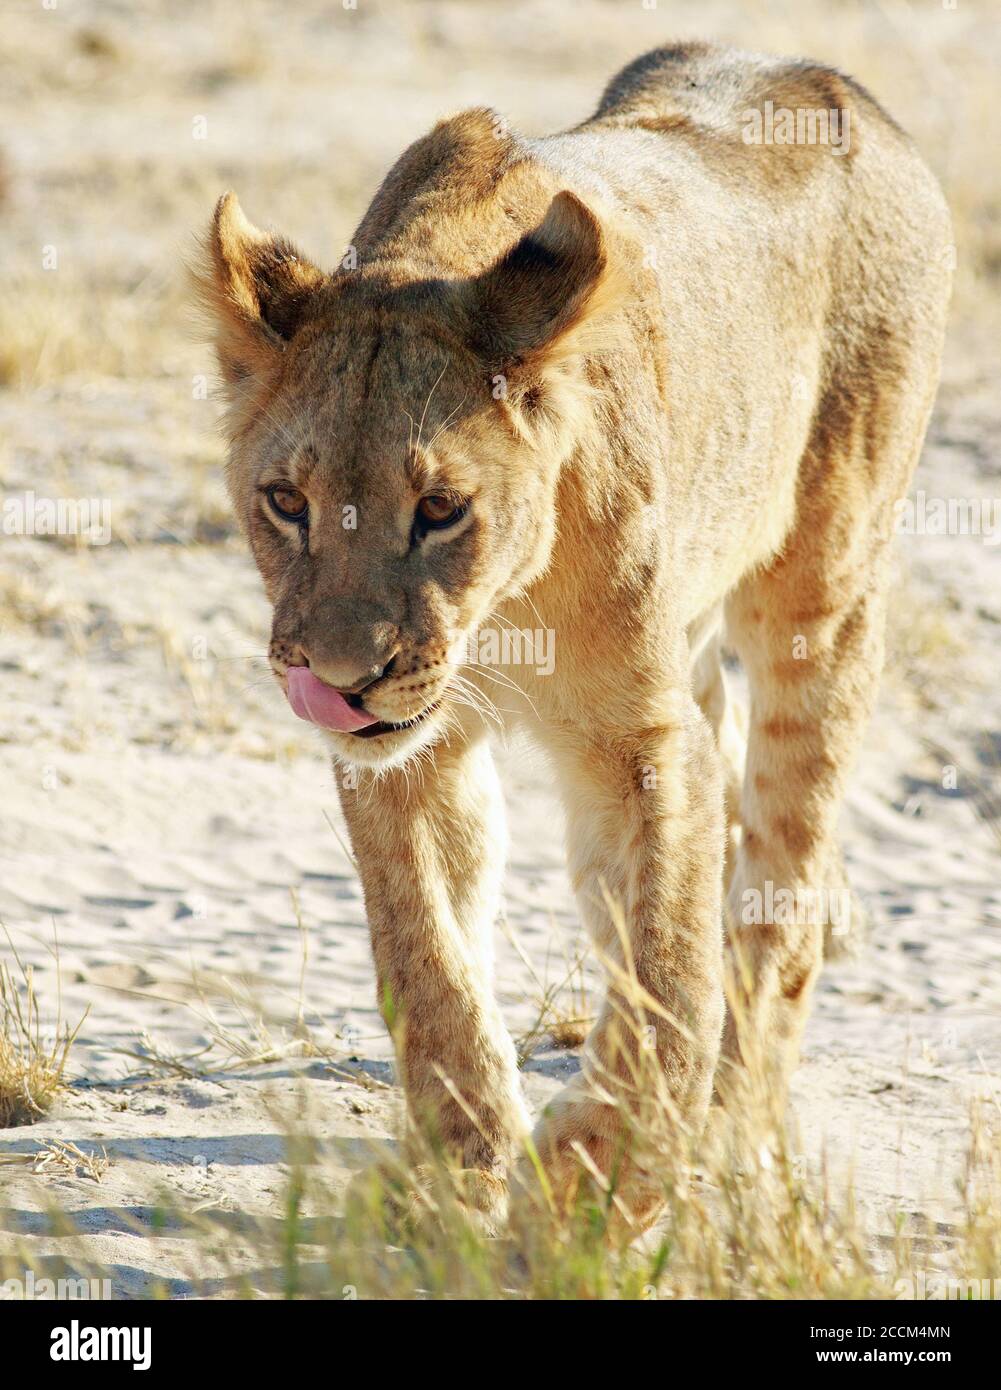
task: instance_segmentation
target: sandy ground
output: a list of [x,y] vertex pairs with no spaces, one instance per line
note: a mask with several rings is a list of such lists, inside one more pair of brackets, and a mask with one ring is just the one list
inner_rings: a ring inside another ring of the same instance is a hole
[[[7,199],[0,220],[24,314],[4,310],[0,436],[2,495],[109,498],[114,537],[103,547],[62,538],[3,537],[0,546],[0,739],[4,772],[0,846],[0,919],[54,1009],[58,942],[64,1018],[90,1010],[73,1056],[74,1089],[48,1118],[0,1135],[0,1159],[69,1140],[112,1161],[100,1180],[53,1169],[36,1179],[20,1163],[0,1167],[0,1251],[20,1234],[38,1259],[68,1248],[40,1214],[48,1200],[76,1213],[88,1256],[109,1268],[116,1293],[136,1296],[158,1279],[181,1296],[197,1274],[193,1249],[170,1228],[148,1240],[158,1186],[219,1215],[273,1211],[286,1157],[276,1109],[304,1091],[342,1177],[362,1161],[366,1140],[394,1134],[399,1101],[377,1012],[360,887],[343,847],[334,791],[317,735],[293,718],[264,668],[267,606],[224,504],[212,402],[198,398],[209,357],[184,334],[177,260],[223,186],[236,185],[251,216],[280,223],[321,260],[337,255],[377,178],[404,143],[444,111],[489,99],[531,131],[582,116],[616,65],[666,37],[696,31],[679,7],[626,5],[366,5],[347,15],[336,6],[237,7],[61,4],[56,14],[14,13],[3,40],[22,56],[3,99]],[[999,825],[1001,548],[977,536],[903,536],[887,679],[846,808],[846,853],[871,926],[861,954],[825,968],[793,1093],[805,1164],[855,1174],[856,1191],[876,1236],[888,1234],[896,1211],[930,1215],[948,1245],[972,1095],[1001,1095],[1001,829]],[[824,57],[852,68],[929,140],[962,205],[961,254],[970,253],[943,389],[916,485],[932,497],[1001,497],[1001,413],[983,349],[993,327],[978,314],[982,211],[949,117],[920,101],[922,82],[945,91],[984,40],[984,12],[964,3],[961,13],[929,12],[908,49],[896,7],[787,11],[705,7],[700,32]],[[525,744],[500,749],[513,835],[496,982],[511,1029],[524,1036],[581,944],[545,769]],[[536,1108],[578,1062],[543,1039],[524,1076]],[[327,1056],[295,1057],[301,1018]],[[59,270],[47,281],[37,265],[44,245],[57,247]],[[190,1059],[174,1074],[133,1054]],[[208,139],[191,139],[198,117],[207,117]]]

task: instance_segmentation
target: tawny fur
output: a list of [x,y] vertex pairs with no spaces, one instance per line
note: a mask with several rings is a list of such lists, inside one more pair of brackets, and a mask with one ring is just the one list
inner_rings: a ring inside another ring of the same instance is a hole
[[[583,915],[614,975],[580,1078],[540,1122],[534,1138],[558,1200],[569,1201],[580,1179],[579,1151],[617,1181],[638,1222],[649,1218],[651,1167],[623,1158],[638,1041],[624,1025],[620,965],[631,956],[665,1108],[681,1134],[699,1134],[716,1084],[725,1100],[754,1052],[766,1059],[771,1096],[783,1096],[823,952],[820,926],[741,925],[748,890],[843,887],[835,820],[879,679],[891,506],[908,488],[935,392],[949,286],[951,227],[939,189],[907,138],[856,83],[822,66],[691,45],[646,54],[612,80],[595,116],[570,132],[536,140],[519,138],[490,110],[471,110],[443,122],[404,153],[373,200],[352,242],[357,259],[325,276],[284,242],[250,227],[230,194],[218,206],[204,279],[229,398],[230,488],[275,609],[271,660],[279,680],[298,662],[341,689],[392,660],[391,672],[364,693],[368,710],[406,728],[369,739],[330,733],[342,803],[363,879],[381,1000],[389,1004],[411,1116],[496,1191],[528,1128],[513,1052],[491,990],[491,938],[503,861],[503,818],[482,705],[527,728],[549,753],[566,806],[569,868]],[[745,113],[765,105],[849,112],[850,148],[744,143]],[[555,633],[555,671],[463,665],[455,643],[470,631],[511,627]],[[415,503],[431,490],[473,499],[457,527],[410,545]],[[746,747],[727,700],[719,656],[723,633],[747,670],[751,693]],[[309,496],[309,535],[274,521],[260,488],[282,478]],[[620,907],[628,942],[618,940],[609,903]]]

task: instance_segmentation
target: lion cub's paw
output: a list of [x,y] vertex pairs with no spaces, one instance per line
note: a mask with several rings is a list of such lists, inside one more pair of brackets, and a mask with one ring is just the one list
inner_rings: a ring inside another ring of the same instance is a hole
[[585,1102],[553,1106],[537,1127],[533,1137],[538,1163],[525,1159],[519,1163],[512,1185],[510,1222],[513,1233],[522,1240],[536,1236],[541,1224],[564,1228],[578,1220],[593,1226],[595,1219],[601,1220],[610,1235],[631,1237],[643,1231],[656,1217],[664,1202],[664,1185],[660,1175],[643,1173],[636,1163],[621,1156],[622,1141],[610,1121],[608,1109]]

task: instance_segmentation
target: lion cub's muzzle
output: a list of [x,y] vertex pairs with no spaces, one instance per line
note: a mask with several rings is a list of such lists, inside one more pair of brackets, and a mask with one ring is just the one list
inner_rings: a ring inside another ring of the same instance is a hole
[[440,662],[414,660],[398,662],[396,653],[391,654],[385,666],[349,671],[333,662],[316,663],[302,650],[273,640],[270,653],[272,668],[284,689],[293,712],[301,719],[332,732],[363,741],[414,730],[440,708],[447,684]]
[[[361,693],[339,690],[319,679],[309,667],[297,665],[288,668],[286,675],[286,692],[293,711],[301,718],[329,730],[368,738],[410,727],[433,711],[436,705],[428,706],[417,714],[398,722],[383,719],[366,708]],[[364,684],[363,690],[376,683],[377,678]]]

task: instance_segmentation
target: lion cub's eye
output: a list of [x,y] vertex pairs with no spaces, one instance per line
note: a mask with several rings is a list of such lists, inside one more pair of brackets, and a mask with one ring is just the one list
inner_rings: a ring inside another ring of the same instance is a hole
[[283,483],[273,483],[264,490],[274,512],[284,520],[302,523],[308,518],[308,500],[301,491],[289,484]]
[[445,528],[454,524],[465,514],[468,504],[464,502],[457,503],[453,496],[441,495],[429,495],[422,498],[417,505],[417,516],[420,523],[426,528],[435,529]]

